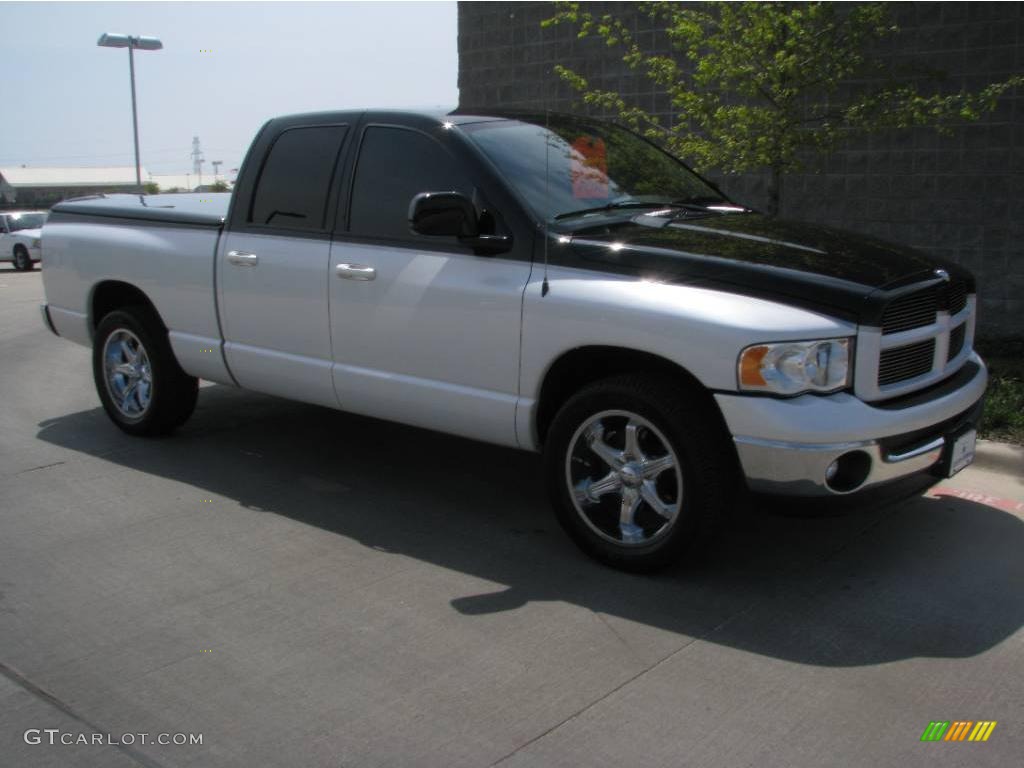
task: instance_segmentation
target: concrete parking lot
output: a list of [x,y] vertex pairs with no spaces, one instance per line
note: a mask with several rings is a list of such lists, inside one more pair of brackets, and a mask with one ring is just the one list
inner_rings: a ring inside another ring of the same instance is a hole
[[[834,517],[786,518],[756,508],[737,513],[705,562],[652,578],[606,570],[582,557],[555,525],[542,492],[538,457],[218,386],[204,387],[195,417],[171,439],[143,440],[125,437],[105,418],[93,389],[88,350],[54,338],[40,322],[41,275],[0,267],[0,764],[14,766],[737,766],[1017,766],[1024,751],[1024,452],[988,446],[977,464],[923,496]],[[920,742],[922,731],[933,721],[998,721],[988,742]],[[202,734],[202,744],[144,744],[140,734]],[[60,744],[81,735],[103,734],[102,743]]]

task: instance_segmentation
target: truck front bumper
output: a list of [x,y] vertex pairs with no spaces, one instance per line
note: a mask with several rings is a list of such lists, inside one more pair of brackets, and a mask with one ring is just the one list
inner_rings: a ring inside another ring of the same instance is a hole
[[827,496],[848,494],[920,472],[933,471],[944,463],[956,437],[977,425],[987,382],[987,371],[981,359],[973,353],[963,367],[949,379],[923,391],[888,402],[869,404],[846,392],[826,397],[807,395],[785,399],[719,393],[715,396],[733,439],[749,487],[757,492],[802,496]]

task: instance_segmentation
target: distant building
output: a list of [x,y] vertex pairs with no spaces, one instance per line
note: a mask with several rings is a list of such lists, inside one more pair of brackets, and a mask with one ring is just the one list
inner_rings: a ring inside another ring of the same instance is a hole
[[[209,191],[212,184],[209,174],[205,176],[206,182],[200,186],[197,175],[193,174],[152,174],[144,179],[144,184],[157,184],[160,193],[174,192],[204,192]],[[233,187],[233,183],[222,178],[217,180],[227,183],[229,188]]]
[[135,167],[16,167],[12,168],[0,168],[0,203],[29,207],[46,207],[66,198],[109,192],[129,192],[135,190],[136,176]]

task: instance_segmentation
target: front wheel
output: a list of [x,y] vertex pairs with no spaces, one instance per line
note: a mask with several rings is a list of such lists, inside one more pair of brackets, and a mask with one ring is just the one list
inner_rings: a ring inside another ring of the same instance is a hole
[[13,258],[15,268],[20,271],[31,271],[33,268],[33,263],[27,250],[22,246],[18,246],[14,249]]
[[166,333],[152,311],[139,305],[108,313],[101,321],[95,334],[93,352],[93,371],[96,388],[103,406],[111,420],[122,430],[133,435],[153,435],[166,434],[182,424],[191,414],[196,404],[199,381],[183,371],[174,357]]
[[727,505],[734,463],[723,428],[710,414],[705,394],[692,385],[665,378],[635,375],[611,378],[589,386],[570,399],[555,416],[544,448],[548,491],[561,526],[586,553],[607,564],[629,571],[649,571],[667,566],[695,547]]

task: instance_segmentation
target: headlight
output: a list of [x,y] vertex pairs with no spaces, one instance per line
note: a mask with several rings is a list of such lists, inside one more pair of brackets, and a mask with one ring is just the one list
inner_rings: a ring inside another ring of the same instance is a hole
[[34,238],[31,243],[31,247],[34,249],[39,249],[41,246],[41,239],[39,238]]
[[853,375],[850,363],[852,343],[851,338],[761,344],[748,347],[739,356],[738,373],[740,390],[767,392],[786,395],[794,395],[806,392],[832,392],[848,387]]

